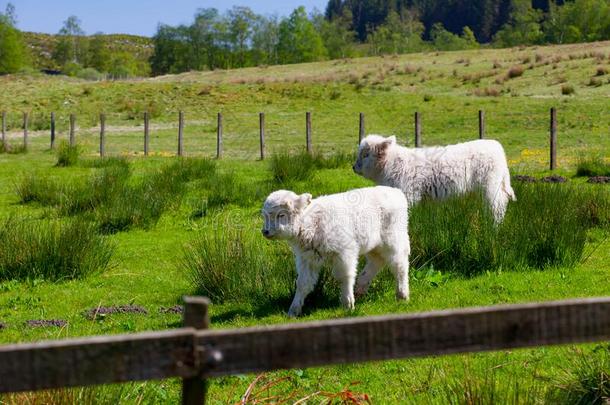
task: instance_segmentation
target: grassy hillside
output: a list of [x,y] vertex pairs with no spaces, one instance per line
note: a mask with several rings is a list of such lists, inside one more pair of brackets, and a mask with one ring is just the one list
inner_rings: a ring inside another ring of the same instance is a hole
[[212,154],[217,112],[222,111],[225,117],[226,152],[229,156],[251,158],[256,156],[258,112],[267,112],[269,148],[301,147],[305,111],[313,111],[314,145],[322,151],[334,148],[349,149],[353,147],[357,134],[359,112],[365,112],[367,132],[394,133],[404,142],[412,142],[413,111],[422,112],[424,143],[429,145],[471,139],[477,134],[477,110],[486,110],[488,136],[503,141],[511,159],[519,159],[523,153],[535,156],[534,163],[545,160],[548,128],[548,109],[553,106],[558,107],[561,155],[560,165],[571,165],[580,148],[609,148],[605,142],[609,123],[607,117],[610,92],[610,42],[581,45],[420,54],[390,57],[332,61],[310,64],[199,72],[141,80],[113,82],[88,82],[60,77],[28,76],[10,76],[0,77],[5,96],[0,99],[0,109],[9,111],[9,127],[19,128],[22,111],[31,111],[31,129],[47,130],[49,123],[48,114],[54,110],[58,116],[60,133],[65,134],[69,113],[77,113],[81,136],[89,153],[96,151],[95,130],[84,131],[97,126],[99,112],[107,113],[109,125],[116,127],[116,141],[108,142],[114,153],[141,151],[141,116],[146,109],[151,113],[154,132],[152,151],[172,153],[175,149],[174,135],[178,109],[186,110],[188,153]]
[[[218,328],[292,322],[284,315],[290,303],[294,266],[286,246],[261,239],[259,209],[267,191],[286,187],[317,196],[371,184],[351,171],[349,154],[317,166],[299,180],[278,184],[268,162],[258,160],[258,111],[266,112],[268,153],[303,150],[305,111],[313,111],[313,148],[327,155],[337,152],[355,152],[359,112],[365,112],[367,132],[396,133],[402,143],[412,143],[412,113],[422,111],[424,144],[452,143],[477,137],[477,110],[486,110],[488,136],[499,139],[508,151],[511,172],[541,177],[547,173],[548,108],[558,107],[560,173],[569,178],[561,198],[531,204],[533,195],[516,186],[518,201],[509,206],[508,219],[528,230],[547,229],[538,236],[505,238],[523,243],[528,252],[556,238],[555,223],[570,237],[568,200],[581,193],[608,196],[608,185],[591,185],[574,175],[580,157],[601,154],[600,167],[610,163],[610,82],[610,42],[586,45],[422,54],[226,71],[201,72],[143,80],[92,82],[40,75],[0,77],[0,109],[9,112],[9,141],[15,149],[21,143],[19,123],[23,110],[31,113],[30,152],[0,155],[0,237],[13,242],[0,244],[0,262],[18,268],[26,242],[7,219],[18,220],[34,235],[50,223],[91,232],[97,238],[85,239],[77,233],[67,235],[92,249],[113,250],[110,264],[67,279],[45,276],[46,251],[27,260],[41,264],[33,277],[14,271],[12,278],[0,264],[0,343],[173,328],[180,325],[180,314],[172,308],[186,295],[203,291],[186,259],[194,247],[207,256],[207,270],[216,271],[218,291],[229,268],[237,278],[225,280],[231,293],[218,294],[211,308],[211,327]],[[374,403],[468,404],[485,403],[574,403],[588,395],[609,396],[610,354],[607,344],[518,350],[269,373],[257,383],[251,401],[276,394],[288,403],[320,391],[336,402],[366,393]],[[351,314],[341,309],[332,288],[319,290],[306,302],[305,320],[610,295],[610,243],[607,224],[608,206],[589,199],[582,206],[592,224],[576,241],[584,249],[576,265],[502,266],[474,272],[466,262],[476,266],[485,239],[468,239],[442,255],[451,263],[451,254],[463,256],[458,269],[448,269],[426,263],[411,269],[411,302],[395,302],[392,280],[382,277]],[[178,382],[173,380],[0,397],[0,403],[174,403],[180,393]],[[67,138],[68,113],[77,113],[80,162],[61,168],[48,146],[48,115],[52,110],[58,114],[59,141]],[[217,111],[225,115],[225,157],[211,169],[208,162],[175,159],[177,110],[186,110],[185,151],[193,157],[214,156]],[[212,380],[209,403],[237,403],[257,376],[244,375]],[[443,238],[424,237],[436,217],[452,214],[456,230],[478,232],[485,222],[471,226],[449,209],[426,216],[430,223],[412,231],[414,248]],[[124,156],[125,160],[96,160],[98,113],[108,114],[106,149],[112,156]],[[143,159],[141,114],[147,109],[152,115],[151,157]],[[26,322],[39,319],[68,321],[60,327],[32,327]],[[574,86],[574,94],[561,95],[564,85]],[[114,306],[115,313],[89,316]],[[95,262],[77,254],[74,262]],[[547,185],[536,184],[544,197]],[[261,281],[257,275],[274,271]]]
[[[60,69],[53,60],[52,56],[59,39],[57,35],[29,32],[23,32],[25,45],[29,48],[32,59],[32,64],[35,69]],[[153,51],[154,47],[150,38],[132,35],[122,34],[103,34],[102,37],[109,50],[114,51],[122,51],[127,52],[135,56],[137,60],[147,62]]]

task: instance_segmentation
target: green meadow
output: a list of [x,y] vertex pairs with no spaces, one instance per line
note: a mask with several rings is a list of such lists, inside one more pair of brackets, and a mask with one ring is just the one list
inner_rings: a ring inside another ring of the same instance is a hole
[[[587,183],[587,176],[608,174],[610,150],[610,42],[564,46],[428,53],[223,71],[199,72],[141,80],[92,82],[56,77],[11,75],[0,77],[0,110],[7,111],[9,151],[0,152],[0,332],[0,344],[180,327],[181,315],[172,310],[184,295],[204,294],[213,298],[210,312],[212,328],[228,328],[336,318],[608,295],[610,291],[610,185]],[[328,275],[306,303],[304,316],[296,320],[286,317],[295,279],[293,258],[286,245],[260,238],[262,201],[271,190],[283,188],[320,195],[371,185],[350,170],[358,139],[358,113],[364,112],[367,133],[396,134],[402,144],[413,145],[413,112],[422,113],[423,145],[449,144],[478,137],[478,109],[486,112],[486,136],[500,141],[507,151],[511,173],[541,178],[548,173],[549,108],[558,110],[559,166],[557,173],[567,178],[566,184],[514,184],[518,200],[509,206],[505,225],[495,229],[476,194],[438,204],[429,201],[411,212],[411,301],[395,302],[392,277],[385,270],[352,314],[341,309],[334,283]],[[602,403],[610,394],[610,346],[604,343],[427,358],[234,376],[210,381],[210,403],[238,403],[250,385],[254,387],[247,403],[292,403],[307,397],[307,403],[422,403],[457,404]],[[0,396],[0,403],[177,403],[180,381],[170,380]],[[267,160],[258,160],[258,112],[266,113]],[[177,158],[177,122],[179,110],[185,111],[185,158]],[[305,156],[305,111],[312,111],[314,158]],[[216,113],[224,116],[224,157],[216,161]],[[143,112],[151,113],[151,156],[143,157]],[[99,113],[106,113],[106,159],[98,158]],[[66,146],[70,113],[77,114],[77,151]],[[30,113],[28,151],[20,151],[22,112]],[[49,113],[58,115],[56,151],[49,150]],[[66,320],[61,327],[30,327],[27,320]],[[130,305],[147,311],[103,313],[102,308]]]

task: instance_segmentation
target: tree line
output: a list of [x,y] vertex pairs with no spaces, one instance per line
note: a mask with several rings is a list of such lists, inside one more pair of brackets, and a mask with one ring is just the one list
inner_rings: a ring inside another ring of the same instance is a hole
[[296,8],[288,17],[260,16],[247,7],[234,7],[223,14],[214,8],[198,9],[192,24],[177,26],[160,24],[154,39],[155,50],[151,60],[152,74],[176,73],[191,70],[223,69],[272,64],[283,64],[362,56],[371,56],[432,50],[456,50],[476,48],[482,44],[499,47],[522,45],[576,43],[610,39],[610,0],[459,0],[329,0],[324,14],[315,10],[308,14],[303,7]]
[[[455,50],[476,48],[482,45],[501,47],[523,45],[587,42],[610,39],[610,0],[418,0],[329,0],[324,13],[316,10],[308,14],[304,7],[299,7],[286,17],[259,15],[248,7],[236,6],[223,13],[214,8],[198,9],[191,24],[175,26],[160,23],[153,38],[154,52],[148,61],[135,58],[133,53],[110,48],[106,37],[100,34],[86,36],[77,17],[69,17],[60,29],[52,54],[53,61],[62,72],[86,78],[118,78],[176,73],[192,70],[205,70],[309,62],[330,59],[436,50]],[[21,34],[16,27],[15,8],[9,3],[4,13],[0,13],[0,74],[18,71],[31,64]]]

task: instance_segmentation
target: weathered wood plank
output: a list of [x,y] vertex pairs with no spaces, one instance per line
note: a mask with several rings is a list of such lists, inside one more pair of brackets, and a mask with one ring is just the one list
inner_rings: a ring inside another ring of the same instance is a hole
[[[183,318],[183,326],[204,330],[209,327],[209,322],[208,307],[210,303],[207,298],[199,297],[184,297],[185,304]],[[183,379],[182,390],[182,405],[204,404],[207,390],[207,384],[206,380],[198,376]],[[198,355],[195,356],[198,368],[200,364]],[[197,350],[194,339],[193,344],[193,351]]]
[[205,348],[218,350],[222,355],[223,360],[205,372],[208,377],[292,368],[298,368],[345,363],[483,351],[571,343],[610,340],[610,298],[579,300],[452,310],[416,314],[347,319],[319,322],[312,322],[234,330],[204,331],[198,332],[199,344]]
[[0,392],[14,392],[86,385],[177,377],[188,377],[196,375],[193,342],[193,328],[170,331],[123,335],[97,337],[27,344],[0,346]]

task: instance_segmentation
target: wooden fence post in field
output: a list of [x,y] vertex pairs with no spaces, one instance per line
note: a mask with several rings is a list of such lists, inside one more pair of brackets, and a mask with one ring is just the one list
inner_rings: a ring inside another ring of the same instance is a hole
[[[184,297],[183,327],[191,327],[200,330],[209,328],[209,318],[208,313],[209,299],[200,297]],[[207,387],[206,380],[198,376],[193,377],[184,378],[182,384],[182,405],[200,405],[205,403],[205,399]],[[194,353],[196,366],[199,366],[199,353]],[[197,351],[197,347],[195,347],[194,351]]]
[[485,137],[485,114],[483,110],[479,110],[478,114],[479,122],[479,139],[484,139]]
[[550,170],[555,170],[557,166],[557,117],[556,110],[553,106],[550,111]]
[[312,153],[311,134],[312,129],[311,116],[311,112],[306,112],[306,149],[307,153],[311,154]]
[[104,158],[105,154],[105,114],[101,113],[103,114],[100,114],[100,142],[99,149],[100,157]]
[[223,151],[223,117],[221,112],[220,111],[217,115],[217,145],[216,158],[219,159],[222,157]]
[[178,136],[178,146],[177,155],[179,156],[183,156],[183,141],[184,121],[184,115],[183,111],[179,111],[179,115]]
[[144,155],[148,157],[149,151],[149,116],[148,112],[144,112]]
[[7,150],[6,131],[6,115],[7,115],[5,111],[3,111],[1,115],[1,129],[2,141],[2,145],[5,151]]
[[50,148],[54,150],[55,144],[55,136],[56,138],[55,129],[55,113],[51,111],[50,122]]
[[27,151],[28,145],[28,113],[24,111],[23,118],[23,146]]
[[260,159],[263,160],[265,159],[265,115],[262,111],[260,114],[259,112],[260,144]]
[[360,144],[365,136],[365,118],[364,113],[361,112],[359,115],[359,144]]
[[75,132],[76,118],[75,114],[70,114],[70,123],[69,136],[69,140],[70,146],[75,146],[76,142],[75,136]]
[[417,148],[421,147],[421,117],[419,112],[415,112],[415,147]]

